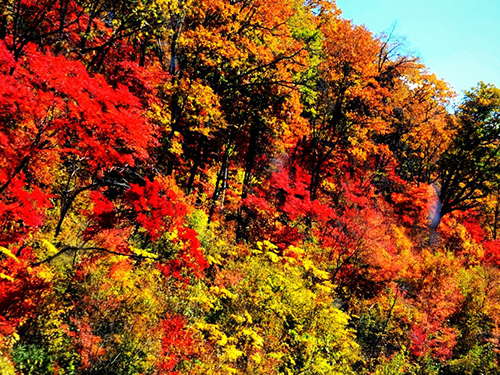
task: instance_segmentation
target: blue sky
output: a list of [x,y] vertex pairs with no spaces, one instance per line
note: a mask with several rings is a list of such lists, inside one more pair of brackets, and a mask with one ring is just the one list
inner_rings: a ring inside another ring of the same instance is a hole
[[337,6],[342,10],[343,18],[350,19],[357,25],[363,24],[371,31],[378,35],[381,32],[390,30],[396,24],[395,34],[406,38],[408,48],[421,58],[424,64],[439,77],[448,82],[460,95],[463,90],[468,90],[480,81],[494,84],[500,88],[500,0],[337,0]]

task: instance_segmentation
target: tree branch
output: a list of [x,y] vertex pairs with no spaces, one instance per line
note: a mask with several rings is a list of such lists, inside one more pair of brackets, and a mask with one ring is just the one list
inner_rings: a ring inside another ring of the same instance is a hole
[[68,252],[73,251],[99,251],[115,255],[125,256],[134,259],[140,260],[147,259],[156,260],[156,258],[147,256],[130,253],[124,253],[115,251],[100,247],[86,247],[65,246],[61,250],[45,259],[31,264],[32,267],[36,267],[46,263],[48,263],[62,255]]

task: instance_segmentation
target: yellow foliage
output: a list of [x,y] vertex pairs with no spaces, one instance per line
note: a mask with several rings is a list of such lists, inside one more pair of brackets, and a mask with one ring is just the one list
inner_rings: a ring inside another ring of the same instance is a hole
[[10,277],[12,276],[7,275],[4,273],[0,273],[0,278],[6,279],[7,280],[11,282],[14,282],[14,278]]
[[16,262],[20,263],[19,259],[8,249],[0,246],[0,252],[1,252],[11,258],[15,260]]
[[14,364],[5,353],[4,354],[0,348],[0,374],[5,375],[16,375],[17,373]]
[[[349,316],[334,307],[331,295],[334,288],[330,282],[328,273],[318,268],[300,248],[291,248],[284,252],[295,256],[280,255],[275,251],[279,249],[269,241],[263,241],[256,244],[256,250],[245,252],[225,248],[224,263],[217,265],[217,275],[212,286],[207,288],[193,287],[187,294],[195,293],[197,297],[191,300],[204,310],[192,327],[217,348],[224,347],[223,351],[207,352],[203,360],[206,373],[214,366],[229,372],[228,368],[236,369],[238,373],[269,373],[279,366],[285,372],[298,373],[307,368],[316,368],[318,373],[332,374],[337,373],[351,373],[350,364],[356,361],[359,348],[354,339],[354,332],[347,328]],[[238,274],[238,282],[231,282],[231,292],[224,286],[225,278],[232,278]],[[215,257],[221,254],[210,252],[221,248],[207,248],[207,253]],[[202,320],[202,316],[211,316],[210,324]],[[248,367],[242,368],[240,363],[247,363]]]
[[231,362],[234,362],[244,354],[241,350],[239,350],[233,345],[228,345],[225,350],[224,353],[224,357]]
[[130,249],[132,252],[133,253],[139,256],[140,256],[151,259],[157,259],[158,257],[158,255],[149,251],[149,249],[142,249],[134,247],[130,247]]
[[55,274],[51,268],[46,265],[40,265],[36,270],[36,272],[37,276],[46,281],[52,281],[56,275]]

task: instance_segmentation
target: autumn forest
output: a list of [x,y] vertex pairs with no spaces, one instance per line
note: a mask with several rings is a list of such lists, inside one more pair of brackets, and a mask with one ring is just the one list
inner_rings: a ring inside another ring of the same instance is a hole
[[500,356],[500,89],[481,81],[461,98],[405,47],[405,42],[393,34],[378,35],[345,19],[333,0],[0,0],[0,375],[180,374],[310,374],[498,374]]

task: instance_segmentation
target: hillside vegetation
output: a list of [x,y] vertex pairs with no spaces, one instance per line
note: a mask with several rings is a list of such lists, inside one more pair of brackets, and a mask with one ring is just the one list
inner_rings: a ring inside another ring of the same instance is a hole
[[344,19],[332,0],[4,0],[0,2],[0,374],[180,374],[385,374],[497,374],[500,351],[500,89],[482,82],[465,94],[461,104],[451,107],[455,93],[406,50],[403,42],[393,36],[377,35]]

